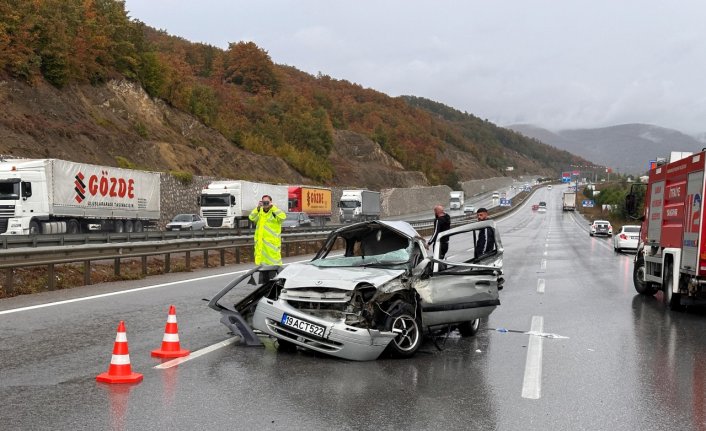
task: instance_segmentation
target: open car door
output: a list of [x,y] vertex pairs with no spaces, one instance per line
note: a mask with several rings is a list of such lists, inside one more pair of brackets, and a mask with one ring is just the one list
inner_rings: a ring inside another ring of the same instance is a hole
[[427,282],[420,285],[417,290],[421,298],[423,324],[428,327],[467,322],[486,317],[500,304],[498,290],[503,281],[502,275],[503,249],[494,221],[489,220],[460,226],[441,233],[437,239],[437,246],[446,238],[449,244],[448,250],[443,259],[439,258],[440,247],[434,247],[434,260],[426,272]]

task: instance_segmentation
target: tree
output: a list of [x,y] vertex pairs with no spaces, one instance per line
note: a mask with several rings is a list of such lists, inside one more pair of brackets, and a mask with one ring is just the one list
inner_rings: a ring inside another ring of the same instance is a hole
[[225,55],[225,68],[223,78],[225,82],[240,86],[249,93],[256,94],[265,92],[274,95],[280,90],[280,83],[276,75],[274,66],[267,52],[252,42],[229,43],[229,48]]

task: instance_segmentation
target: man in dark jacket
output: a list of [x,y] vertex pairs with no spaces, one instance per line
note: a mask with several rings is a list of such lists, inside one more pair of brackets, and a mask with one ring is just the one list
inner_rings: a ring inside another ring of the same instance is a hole
[[[475,248],[475,258],[485,255],[495,250],[495,239],[494,230],[489,227],[479,230]],[[485,208],[478,208],[477,213],[477,221],[483,221],[488,219],[488,210]]]
[[[451,223],[450,216],[444,212],[444,209],[442,205],[438,205],[434,207],[435,218],[433,234],[426,244],[431,245],[436,243],[439,233],[449,230]],[[439,259],[444,259],[444,258],[449,246],[448,241],[448,237],[441,239],[440,248]]]

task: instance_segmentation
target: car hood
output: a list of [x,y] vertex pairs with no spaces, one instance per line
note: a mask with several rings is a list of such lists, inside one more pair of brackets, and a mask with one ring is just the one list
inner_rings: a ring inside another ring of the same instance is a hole
[[327,287],[345,290],[352,290],[359,284],[365,282],[378,287],[402,275],[405,271],[401,269],[390,269],[366,267],[319,267],[304,263],[298,264],[290,264],[278,274],[277,278],[286,279],[284,287],[288,289],[319,287]]

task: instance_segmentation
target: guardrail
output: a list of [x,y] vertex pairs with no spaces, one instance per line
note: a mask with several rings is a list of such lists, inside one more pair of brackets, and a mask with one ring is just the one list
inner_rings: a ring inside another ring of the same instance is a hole
[[[98,261],[113,261],[114,273],[118,278],[121,274],[121,261],[125,259],[141,259],[141,276],[147,276],[148,256],[164,256],[163,273],[171,272],[171,255],[176,254],[184,254],[186,271],[191,269],[192,253],[203,253],[204,266],[209,267],[210,251],[216,251],[222,267],[226,262],[226,252],[232,249],[236,265],[247,260],[253,255],[254,244],[252,234],[244,235],[232,235],[233,230],[207,230],[191,232],[188,238],[183,238],[188,231],[170,232],[155,232],[101,235],[98,239],[107,243],[93,244],[91,234],[83,235],[38,235],[31,237],[31,245],[17,248],[10,247],[0,251],[0,269],[5,271],[4,291],[7,296],[14,295],[14,268],[44,266],[48,267],[47,290],[56,290],[55,265],[83,262],[84,285],[91,285],[91,264]],[[344,225],[330,225],[325,231],[303,232],[286,232],[282,234],[283,256],[287,257],[301,253],[311,253],[312,248],[316,251],[332,231]],[[497,207],[490,208],[491,217],[499,218],[512,213],[534,190],[529,194],[513,202],[513,207],[501,210]],[[409,222],[422,235],[429,235],[433,227],[433,219]],[[475,220],[475,215],[452,216],[452,226]],[[7,245],[22,243],[10,241],[11,237],[7,237]],[[74,237],[81,242],[69,244]],[[122,238],[123,242],[114,242]],[[61,244],[52,244],[54,240]]]

